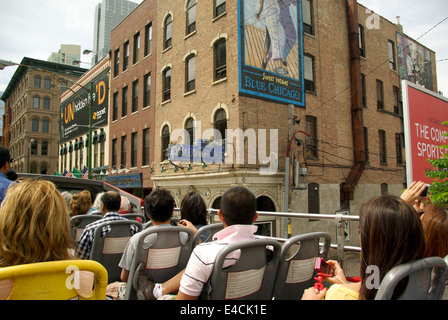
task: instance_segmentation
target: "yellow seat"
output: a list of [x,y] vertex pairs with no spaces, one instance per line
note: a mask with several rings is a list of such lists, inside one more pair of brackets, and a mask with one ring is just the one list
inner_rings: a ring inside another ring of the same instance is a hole
[[14,300],[67,300],[71,299],[88,300],[105,300],[108,277],[106,269],[102,265],[95,261],[87,260],[63,260],[65,261],[44,262],[20,265],[8,267],[0,268],[0,297],[2,292],[5,299]]

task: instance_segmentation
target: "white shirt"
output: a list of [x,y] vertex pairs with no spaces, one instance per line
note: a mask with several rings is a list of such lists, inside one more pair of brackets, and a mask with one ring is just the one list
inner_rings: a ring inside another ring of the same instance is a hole
[[[200,296],[204,285],[208,280],[213,271],[216,258],[220,250],[229,244],[246,240],[251,240],[257,237],[253,234],[257,231],[258,227],[254,225],[232,225],[215,234],[213,239],[216,241],[201,244],[195,247],[192,253],[180,283],[180,291],[185,294],[191,296]],[[224,267],[232,265],[239,256],[239,251],[237,250],[228,255],[224,264]]]

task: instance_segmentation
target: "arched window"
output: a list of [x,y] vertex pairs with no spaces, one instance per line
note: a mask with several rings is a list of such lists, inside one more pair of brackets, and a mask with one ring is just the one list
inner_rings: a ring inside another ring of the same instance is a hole
[[221,15],[225,12],[226,12],[226,1],[224,0],[215,0],[214,9],[214,17],[217,17]]
[[167,101],[171,99],[171,67],[170,69],[169,67],[165,69],[162,74],[163,84],[163,97],[162,101]]
[[220,209],[220,204],[222,197],[220,196],[214,200],[211,207],[213,209]]
[[40,173],[43,174],[48,174],[48,167],[47,162],[46,164],[45,162],[41,164]]
[[214,79],[215,81],[226,78],[226,39],[222,38],[215,42],[214,47]]
[[51,89],[51,79],[49,78],[45,78],[44,81],[44,88],[47,89]]
[[262,211],[275,212],[276,210],[275,205],[271,199],[269,197],[265,196],[261,196],[257,198],[257,211]]
[[34,88],[40,88],[41,86],[41,77],[39,76],[35,76],[34,79]]
[[167,125],[165,125],[162,130],[161,144],[162,148],[162,161],[167,160],[168,158],[168,150],[170,139],[170,133],[169,126]]
[[31,162],[29,170],[30,170],[30,173],[37,173],[37,163],[33,161],[34,162]]
[[197,1],[195,0],[190,0],[188,1],[187,10],[187,18],[186,33],[187,35],[191,33],[196,30],[196,5]]
[[[214,117],[214,129],[220,132],[221,136],[221,139],[225,139],[226,136],[225,135],[227,127],[227,122],[226,113],[224,109],[221,108],[217,110]],[[217,138],[218,137],[215,137],[215,141]]]
[[164,44],[163,49],[166,49],[172,46],[172,16],[170,15],[168,15],[165,20],[164,25]]
[[186,58],[186,87],[185,91],[188,92],[195,90],[195,59],[196,61],[195,56],[196,55],[192,54]]
[[49,131],[49,120],[47,119],[43,119],[42,122],[42,132],[44,133],[48,133]]
[[39,108],[40,106],[40,97],[38,96],[34,96],[33,99],[33,107],[35,108]]
[[48,97],[44,97],[43,102],[43,109],[48,110],[50,109],[50,98]]
[[388,192],[388,184],[386,183],[382,183],[381,186],[381,195],[387,194]]
[[39,128],[39,119],[37,118],[33,118],[32,121],[32,131],[34,132],[38,132]]
[[185,130],[187,131],[188,135],[188,137],[186,137],[190,140],[184,142],[186,143],[184,144],[189,143],[189,145],[193,145],[194,125],[194,119],[190,117],[190,118],[187,119],[185,123]]

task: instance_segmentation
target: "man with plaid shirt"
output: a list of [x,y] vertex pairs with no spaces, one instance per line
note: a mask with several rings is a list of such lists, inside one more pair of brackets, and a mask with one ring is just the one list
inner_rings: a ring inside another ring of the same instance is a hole
[[[101,198],[102,202],[101,212],[104,217],[86,226],[80,238],[77,248],[76,253],[79,258],[84,259],[90,259],[90,255],[93,243],[95,231],[97,229],[98,225],[104,222],[120,220],[127,220],[127,219],[119,215],[118,210],[119,212],[121,201],[121,196],[117,192],[113,191],[105,192]],[[110,226],[106,226],[102,228],[101,235],[102,237],[106,235],[110,232]],[[133,234],[137,233],[139,231],[135,225],[131,225],[130,227]]]

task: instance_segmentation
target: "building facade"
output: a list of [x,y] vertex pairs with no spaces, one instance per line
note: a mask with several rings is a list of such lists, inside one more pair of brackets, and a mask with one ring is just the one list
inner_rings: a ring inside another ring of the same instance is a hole
[[2,144],[10,149],[10,153],[14,160],[11,165],[12,170],[23,173],[48,173],[53,174],[58,168],[59,123],[60,113],[60,101],[61,93],[65,91],[71,80],[75,81],[87,70],[77,67],[33,59],[25,57],[14,74],[2,98],[6,103],[3,131],[4,138]]
[[103,0],[95,6],[94,19],[94,32],[92,65],[97,63],[108,54],[111,46],[111,30],[119,23],[131,12],[136,8],[138,4],[134,2],[126,0]]
[[[119,26],[112,34],[112,64],[117,66],[118,73],[112,82],[112,94],[116,94],[116,110],[130,107],[132,99],[123,99],[123,88],[128,87],[128,97],[132,97],[132,83],[151,71],[151,116],[143,115],[143,96],[138,95],[138,114],[125,116],[117,111],[116,122],[111,121],[111,136],[117,126],[115,157],[126,157],[133,149],[121,147],[120,141],[132,131],[138,132],[150,126],[150,153],[150,177],[143,175],[143,183],[150,178],[152,188],[166,188],[172,192],[178,205],[185,194],[192,189],[199,190],[208,207],[219,208],[220,197],[231,186],[242,185],[251,189],[257,197],[259,211],[318,213],[334,213],[342,208],[356,215],[360,205],[373,196],[385,193],[399,194],[404,189],[405,169],[400,79],[409,79],[437,92],[435,53],[406,36],[401,25],[393,23],[377,15],[355,1],[319,1],[313,0],[287,1],[287,7],[298,36],[291,39],[284,31],[289,55],[281,56],[285,51],[275,54],[273,47],[282,42],[282,34],[270,31],[272,22],[267,19],[273,7],[259,8],[260,1],[249,0],[233,1],[197,1],[193,0],[159,1],[146,0],[121,24],[129,30],[127,35],[118,34]],[[131,65],[133,42],[137,34],[152,22],[152,49],[156,57],[140,60],[138,67],[144,72],[134,76]],[[294,104],[272,95],[282,93],[292,99],[300,96],[300,91],[284,89],[294,81],[303,80],[304,98]],[[263,81],[253,81],[241,75],[241,61],[259,70]],[[284,220],[267,219],[264,224],[271,234],[282,235],[286,228]],[[298,220],[288,222],[293,234],[313,231],[314,223],[304,224]],[[154,115],[154,122],[137,125],[137,118],[149,119]],[[243,83],[255,89],[251,93],[241,90]],[[210,162],[204,154],[212,149],[215,153]],[[325,222],[320,222],[318,231],[325,231]],[[333,226],[330,222],[328,231],[334,234]],[[221,158],[215,155],[221,149]],[[270,95],[263,93],[272,88]],[[155,10],[145,10],[147,5]]]
[[[59,137],[60,141],[59,150],[59,173],[70,172],[81,177],[82,172],[90,169],[91,177],[98,180],[102,180],[108,174],[109,164],[109,144],[106,142],[109,137],[110,79],[110,57],[108,55],[88,71],[66,91],[61,95],[59,118]],[[90,106],[93,112],[90,114]],[[89,123],[89,117],[93,118]]]
[[48,57],[47,61],[58,63],[62,64],[75,65],[79,64],[80,59],[81,47],[80,45],[62,44],[59,51],[58,52],[54,52]]
[[155,123],[156,89],[156,78],[158,71],[156,67],[157,44],[155,40],[155,29],[157,29],[157,18],[156,1],[145,1],[125,19],[112,30],[111,52],[113,61],[111,76],[110,138],[108,141],[111,152],[110,162],[111,172],[107,180],[111,183],[136,195],[143,197],[151,191],[153,187],[151,176],[151,165],[154,160],[154,137],[157,133]]

